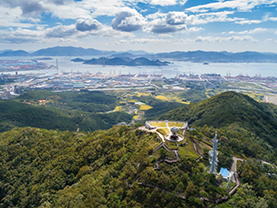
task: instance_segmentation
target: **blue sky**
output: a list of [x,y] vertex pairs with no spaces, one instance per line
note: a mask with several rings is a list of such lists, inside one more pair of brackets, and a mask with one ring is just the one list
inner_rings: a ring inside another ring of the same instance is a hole
[[144,50],[150,52],[185,51],[194,50],[219,51],[229,51],[233,52],[244,51],[277,52],[277,0],[148,0],[51,0],[0,0],[0,50],[9,49],[21,49],[32,51],[43,48],[57,46],[72,46],[105,50],[115,50],[119,51],[130,50]]

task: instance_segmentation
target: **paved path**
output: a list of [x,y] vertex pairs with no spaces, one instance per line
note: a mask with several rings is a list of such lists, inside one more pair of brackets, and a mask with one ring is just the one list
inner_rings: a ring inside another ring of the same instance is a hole
[[169,131],[170,132],[171,132],[170,128],[168,124],[168,122],[166,122],[166,125]]
[[155,132],[157,133],[162,140],[163,144],[165,142],[164,137],[163,135],[156,130]]
[[237,167],[236,169],[237,165],[237,161],[240,160],[238,161],[243,161],[243,159],[235,157],[233,157],[233,163],[231,169],[232,172],[236,173],[237,171]]

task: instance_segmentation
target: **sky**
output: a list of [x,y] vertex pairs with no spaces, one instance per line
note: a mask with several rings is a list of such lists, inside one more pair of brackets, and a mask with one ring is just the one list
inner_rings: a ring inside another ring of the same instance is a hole
[[0,51],[7,49],[33,51],[43,48],[58,46],[71,46],[104,50],[126,51],[131,50],[143,50],[149,52],[192,51],[196,50],[237,52],[244,51],[277,52],[277,0],[140,0],[19,0],[0,0]]

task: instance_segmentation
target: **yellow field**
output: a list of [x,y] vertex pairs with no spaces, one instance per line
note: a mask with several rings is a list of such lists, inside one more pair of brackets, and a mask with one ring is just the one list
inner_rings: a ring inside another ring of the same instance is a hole
[[151,109],[152,107],[153,106],[145,105],[140,105],[140,109],[138,110],[146,110],[144,111]]
[[247,93],[242,93],[246,95],[247,95],[252,98],[259,102],[263,101],[262,100],[261,98],[263,98],[264,94],[260,93],[249,92]]
[[133,119],[137,120],[138,119],[138,115],[133,116]]
[[174,95],[170,96],[169,102],[170,101],[174,101],[179,103],[186,104],[186,105],[190,104],[190,102],[186,102],[182,101],[182,99],[180,97],[176,96],[172,96]]
[[185,124],[184,123],[170,122],[168,122],[169,127],[173,127],[173,126],[177,127],[181,127]]
[[208,97],[206,98],[210,98],[209,93],[205,92],[205,95]]
[[151,125],[157,127],[167,127],[165,122],[150,122]]
[[118,103],[122,104],[127,103],[125,101],[121,101]]
[[162,100],[166,101],[168,101],[170,100],[166,97],[161,95],[159,95],[154,98]]
[[127,101],[131,103],[131,102],[134,103],[138,101],[131,99]]
[[150,96],[152,94],[150,93],[138,93],[137,91],[137,95],[138,97],[145,96]]
[[114,110],[112,111],[122,111],[123,110],[120,106],[116,106]]

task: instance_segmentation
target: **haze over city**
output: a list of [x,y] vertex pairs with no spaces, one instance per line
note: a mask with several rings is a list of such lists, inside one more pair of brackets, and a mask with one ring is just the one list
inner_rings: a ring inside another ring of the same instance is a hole
[[75,46],[80,47],[122,51],[127,50],[144,50],[148,52],[186,51],[191,50],[222,51],[229,51],[233,52],[244,51],[277,52],[277,30],[276,26],[277,16],[277,0],[222,0],[218,1],[206,0],[197,1],[193,0],[144,0],[140,1],[134,0],[107,0],[103,1],[97,0],[41,0],[0,0],[0,50],[7,49],[33,51],[43,48],[57,46]]

